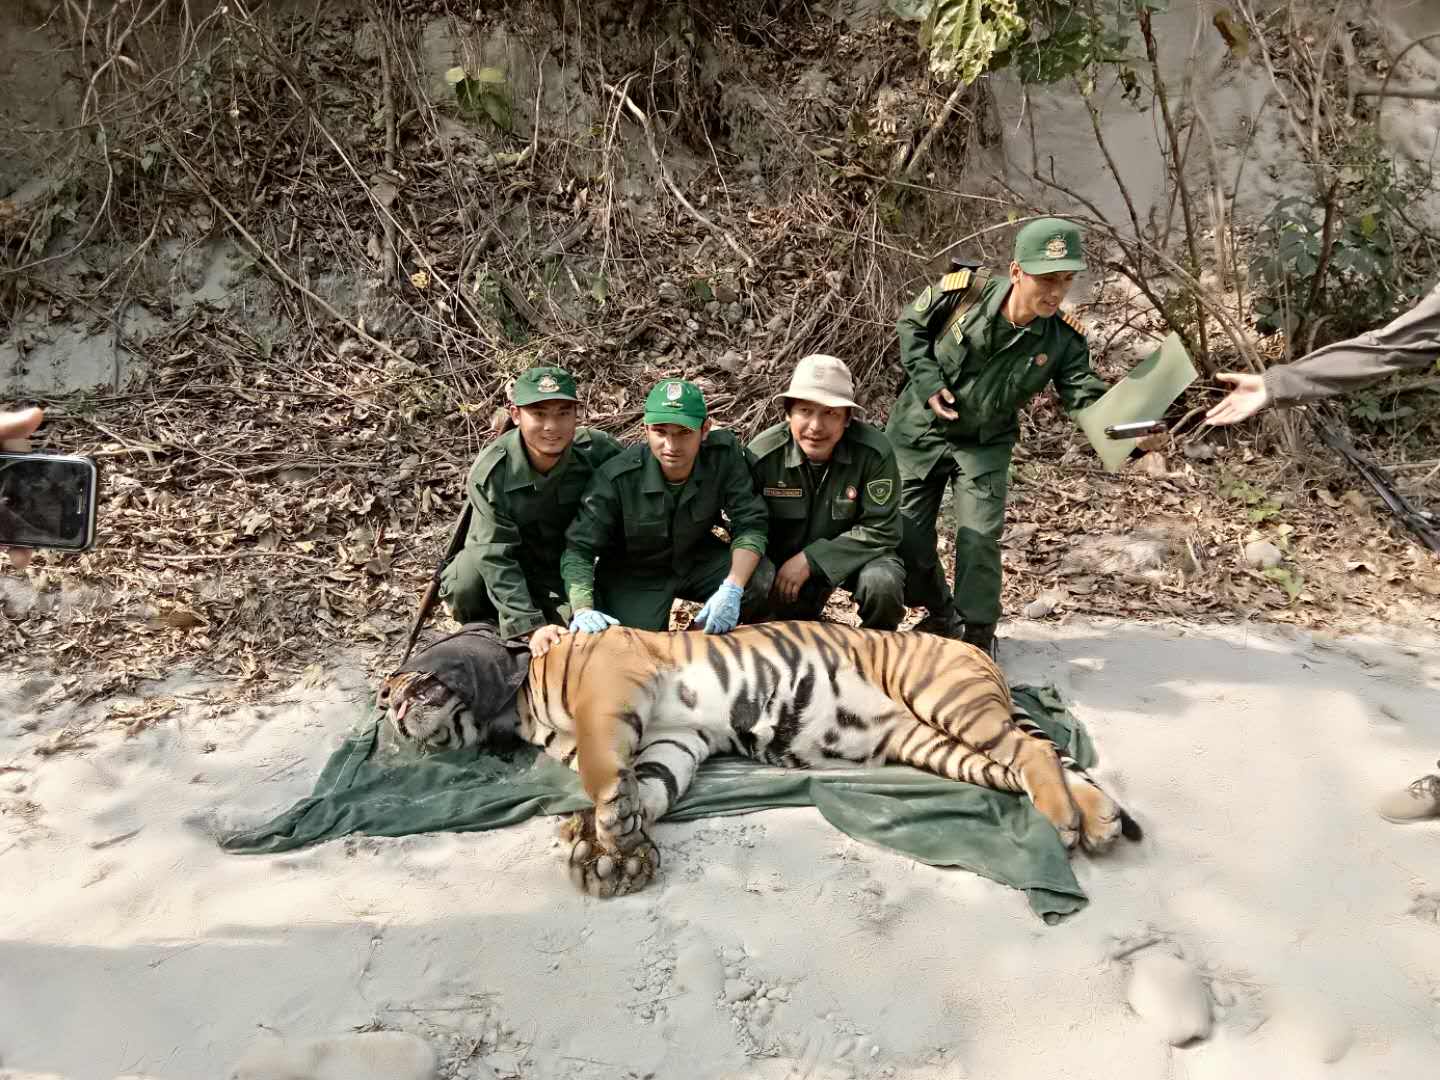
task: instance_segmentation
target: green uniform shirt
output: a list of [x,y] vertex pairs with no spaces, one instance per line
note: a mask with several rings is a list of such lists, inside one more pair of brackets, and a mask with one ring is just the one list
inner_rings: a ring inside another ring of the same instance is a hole
[[766,555],[778,566],[802,550],[812,570],[832,584],[839,584],[879,555],[895,551],[900,539],[900,479],[894,451],[884,433],[864,422],[852,420],[835,448],[830,461],[822,466],[812,466],[791,434],[788,422],[781,422],[759,434],[747,447],[751,470],[769,512],[769,537]]
[[727,518],[732,547],[764,554],[768,519],[764,501],[754,489],[743,451],[732,432],[712,429],[702,444],[691,475],[678,489],[666,483],[660,465],[647,444],[631,445],[596,471],[582,499],[577,516],[568,531],[560,570],[571,605],[576,609],[594,606],[594,582],[598,568],[612,588],[620,588],[627,577],[650,582],[671,580],[689,569],[696,546],[721,522],[722,510]]
[[529,461],[518,429],[512,429],[480,453],[471,471],[468,484],[471,518],[462,560],[477,568],[500,615],[500,636],[509,638],[543,626],[546,620],[532,596],[531,583],[563,595],[560,562],[566,531],[574,519],[583,494],[595,471],[622,451],[621,445],[607,433],[579,426],[574,441],[547,476],[536,472]]
[[[971,309],[946,332],[947,319],[968,292],[957,285],[962,275],[951,275],[923,291],[898,319],[901,361],[909,377],[886,426],[904,477],[919,478],[927,474],[949,445],[995,447],[998,462],[1019,437],[1018,410],[1052,381],[1063,406],[1071,413],[1097,400],[1109,387],[1092,371],[1085,335],[1061,315],[1037,318],[1023,328],[1012,325],[1001,310],[1011,287],[1008,277],[992,276]],[[956,421],[943,421],[930,410],[927,399],[947,386],[955,397]]]

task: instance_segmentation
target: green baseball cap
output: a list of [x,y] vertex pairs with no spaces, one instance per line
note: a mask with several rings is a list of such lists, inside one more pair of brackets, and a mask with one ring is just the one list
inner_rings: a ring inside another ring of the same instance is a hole
[[707,409],[703,394],[697,385],[681,380],[661,380],[649,393],[645,401],[643,419],[645,424],[679,424],[694,430],[700,430],[707,417]]
[[513,389],[513,403],[518,406],[525,406],[551,400],[561,400],[578,401],[575,379],[562,368],[551,366],[540,366],[528,369],[516,379]]
[[1029,222],[1020,229],[1015,238],[1014,261],[1028,274],[1043,274],[1085,270],[1080,229],[1071,222],[1055,218],[1046,218]]

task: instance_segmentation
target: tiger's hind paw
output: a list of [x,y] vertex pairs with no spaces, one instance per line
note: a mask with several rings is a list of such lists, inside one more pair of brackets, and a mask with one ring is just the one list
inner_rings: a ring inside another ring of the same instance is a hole
[[597,832],[596,810],[586,810],[569,818],[562,828],[562,834],[573,842],[569,858],[569,874],[575,886],[592,897],[605,898],[638,892],[652,881],[660,865],[659,850],[642,828],[628,838],[630,846],[621,850],[606,843]]
[[1133,818],[1100,787],[1083,776],[1067,770],[1066,779],[1071,795],[1080,811],[1082,821],[1080,840],[1085,851],[1097,854],[1106,850],[1123,834],[1127,839],[1138,841],[1143,834]]
[[1031,800],[1036,809],[1053,824],[1066,851],[1072,851],[1080,840],[1084,818],[1072,800],[1065,783],[1051,785],[1049,789],[1033,794]]

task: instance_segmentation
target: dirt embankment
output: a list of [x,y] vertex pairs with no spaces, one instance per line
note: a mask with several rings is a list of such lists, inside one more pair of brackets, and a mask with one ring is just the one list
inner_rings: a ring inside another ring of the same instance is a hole
[[[106,467],[102,549],[72,564],[41,558],[27,578],[4,577],[5,650],[81,660],[103,689],[190,659],[256,679],[357,639],[393,648],[463,497],[463,478],[511,374],[544,357],[581,374],[590,422],[633,437],[645,388],[662,375],[698,378],[719,421],[749,435],[778,417],[769,400],[802,354],[829,351],[850,362],[873,418],[884,418],[899,382],[892,323],[900,304],[948,264],[947,248],[1003,266],[1013,214],[1068,207],[1054,189],[1028,183],[1033,152],[1054,159],[1056,181],[1121,214],[1078,99],[1058,89],[1026,96],[1011,74],[986,81],[945,112],[949,90],[928,77],[913,23],[882,2],[840,2],[830,10],[758,1],[739,5],[509,5],[481,16],[462,4],[191,6],[189,21],[162,4],[153,22],[126,31],[121,8],[86,25],[6,11],[6,210],[0,374],[9,395],[49,399],[52,444],[99,454]],[[1144,470],[1108,477],[1048,396],[1031,409],[1013,483],[1006,610],[1099,611],[1136,617],[1271,618],[1317,626],[1428,619],[1439,584],[1433,562],[1375,512],[1357,478],[1318,458],[1298,477],[1290,461],[1255,453],[1245,433],[1149,459]],[[1263,104],[1274,80],[1256,59],[1236,60],[1199,4],[1177,6],[1162,26],[1163,68],[1208,111],[1216,162],[1250,157],[1232,201],[1237,217],[1290,183],[1298,151]],[[1155,345],[1161,321],[1098,269],[1077,288],[1099,370],[1113,378]],[[1142,217],[1174,216],[1152,113],[1120,100],[1119,86],[1104,101],[1104,135]],[[1426,102],[1387,104],[1389,129],[1413,139]],[[1255,541],[1274,545],[1280,566],[1252,566],[1243,553]],[[1197,152],[1193,178],[1201,186],[1210,168]]]

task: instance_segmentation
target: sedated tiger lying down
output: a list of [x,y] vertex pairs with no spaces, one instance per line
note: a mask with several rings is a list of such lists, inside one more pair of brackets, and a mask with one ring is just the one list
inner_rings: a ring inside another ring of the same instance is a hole
[[[616,627],[599,634],[567,634],[515,676],[519,691],[490,710],[470,705],[431,674],[411,671],[388,676],[378,699],[396,736],[429,751],[476,745],[502,734],[517,735],[576,769],[594,806],[568,821],[570,876],[591,895],[610,896],[637,891],[654,877],[660,858],[648,831],[688,788],[701,762],[714,753],[736,753],[772,765],[804,768],[904,763],[953,780],[1024,794],[1056,828],[1067,849],[1104,850],[1121,833],[1137,841],[1142,833],[1132,818],[1014,704],[1002,673],[983,652],[967,644],[927,634],[864,630],[828,623],[794,622],[743,626],[721,637],[692,632],[652,632]],[[464,649],[505,649],[491,634],[460,634]]]

